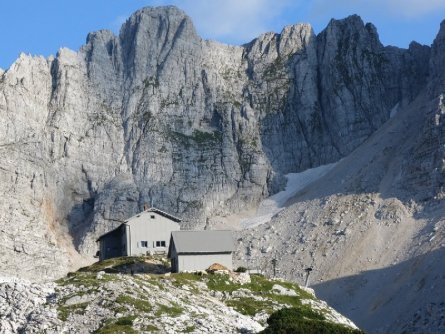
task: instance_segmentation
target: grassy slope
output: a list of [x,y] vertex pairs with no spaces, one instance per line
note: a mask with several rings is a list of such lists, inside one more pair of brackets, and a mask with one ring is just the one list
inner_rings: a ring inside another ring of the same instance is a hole
[[[265,321],[270,314],[284,307],[292,307],[304,314],[312,311],[311,306],[304,304],[302,300],[315,300],[314,296],[303,290],[296,284],[280,281],[273,281],[259,275],[251,275],[251,282],[246,284],[235,283],[230,275],[224,274],[217,274],[199,275],[190,273],[137,275],[119,274],[119,272],[129,272],[129,268],[151,261],[158,263],[160,259],[133,258],[119,258],[103,261],[81,269],[77,272],[71,273],[66,277],[57,281],[61,291],[65,288],[71,288],[75,291],[58,299],[58,310],[59,318],[64,321],[74,319],[72,315],[82,315],[89,306],[88,298],[80,299],[90,295],[100,295],[103,299],[101,306],[107,308],[111,312],[101,320],[97,333],[110,333],[114,332],[127,333],[154,332],[160,329],[153,323],[147,323],[146,319],[164,317],[175,318],[186,312],[190,312],[188,304],[179,305],[173,302],[167,304],[163,303],[157,304],[147,298],[147,291],[171,291],[175,289],[187,290],[192,296],[202,296],[202,300],[214,296],[241,314],[254,318],[265,325]],[[106,298],[103,288],[107,284],[124,284],[125,289],[116,294],[115,290]],[[276,284],[295,292],[295,296],[280,294],[272,288]],[[194,332],[194,324],[189,324],[181,331],[186,332]],[[80,298],[78,303],[66,305],[67,300],[74,298]],[[329,312],[326,310],[317,311],[323,319],[323,312]],[[105,275],[100,273],[100,279],[97,278],[99,271],[106,271]],[[329,326],[330,322],[322,320]]]

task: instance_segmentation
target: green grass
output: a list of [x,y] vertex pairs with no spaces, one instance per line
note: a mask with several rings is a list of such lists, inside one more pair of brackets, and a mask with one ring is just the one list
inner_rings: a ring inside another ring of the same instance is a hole
[[176,317],[182,314],[183,312],[183,308],[176,304],[172,304],[172,306],[168,306],[164,305],[161,304],[155,314],[157,315],[155,316],[167,315],[171,317]]
[[226,305],[233,307],[236,311],[244,315],[253,316],[259,312],[264,311],[270,314],[273,310],[272,302],[268,300],[257,300],[253,298],[247,297],[240,297],[242,298],[231,299],[226,301]]
[[205,132],[197,130],[194,130],[192,135],[192,139],[198,143],[215,142],[213,141],[219,142],[222,140],[222,136],[221,132],[217,131],[211,132]]
[[66,278],[63,278],[56,281],[57,284],[61,286],[73,285],[77,287],[84,287],[91,290],[97,289],[102,286],[106,282],[117,280],[119,278],[115,275],[105,274],[100,280],[96,278],[96,274],[88,272],[77,272],[73,273],[69,273]]
[[202,280],[202,277],[196,274],[192,273],[175,273],[168,277],[167,277],[171,282],[173,286],[181,288],[184,285],[190,287],[190,291],[196,294],[200,293],[200,290],[192,283]]
[[66,305],[61,305],[57,307],[58,314],[58,318],[63,321],[66,321],[71,314],[84,314],[85,310],[88,305],[88,301],[84,303],[80,303],[71,305],[64,306]]
[[203,145],[214,145],[222,141],[222,133],[218,131],[208,132],[198,130],[194,130],[191,136],[182,133],[174,131],[170,131],[170,134],[173,139],[179,142],[188,147],[192,144]]
[[123,257],[113,258],[102,261],[97,262],[89,266],[85,267],[79,269],[78,272],[93,272],[98,273],[96,272],[103,271],[113,273],[117,273],[121,267],[140,263],[144,263],[147,258],[142,256],[140,257]]
[[118,334],[116,333],[123,334],[135,334],[140,333],[134,329],[130,326],[124,326],[113,324],[103,326],[93,333],[100,334]]
[[127,317],[122,317],[117,319],[115,322],[116,325],[125,326],[132,326],[133,324],[133,322],[136,317],[134,316],[125,316]]
[[[175,317],[181,315],[185,310],[175,302],[168,305],[153,305],[145,298],[146,292],[141,288],[158,289],[168,289],[169,284],[165,284],[165,280],[169,281],[172,285],[180,288],[185,285],[190,287],[192,293],[200,293],[197,282],[205,282],[210,290],[225,292],[226,297],[238,289],[245,289],[250,291],[253,296],[239,297],[230,297],[223,302],[244,315],[253,316],[261,312],[265,312],[269,314],[276,314],[275,310],[284,307],[290,308],[298,314],[302,314],[301,326],[306,330],[310,327],[307,321],[318,321],[314,328],[320,328],[320,333],[332,333],[324,331],[329,329],[330,323],[325,320],[322,312],[314,312],[309,305],[301,304],[301,299],[315,299],[312,295],[301,289],[297,284],[279,281],[272,281],[261,275],[251,275],[251,282],[243,285],[231,282],[229,275],[219,274],[200,275],[192,273],[175,273],[170,275],[129,276],[138,286],[125,289],[125,293],[120,294],[108,307],[117,313],[126,314],[133,312],[148,316],[147,313],[153,312],[156,317],[162,316]],[[84,288],[73,295],[80,295],[94,292],[107,281],[120,280],[121,275],[111,274],[104,274],[102,279],[98,280],[96,276],[98,271],[139,263],[145,261],[145,256],[111,259],[94,264],[75,273],[70,273],[68,277],[57,281],[59,285],[72,285]],[[133,326],[134,316],[120,318],[118,319],[109,319],[95,333],[128,333],[132,334],[138,332]],[[88,302],[66,306],[61,303],[74,296],[69,295],[59,302],[58,311],[58,317],[65,322],[73,314],[84,314]],[[273,290],[273,285],[279,285],[296,292],[296,296],[282,295]],[[147,332],[159,331],[154,325],[147,325],[139,330]],[[182,331],[186,333],[195,331],[195,326],[189,326]],[[360,332],[331,332],[335,333],[362,333]],[[267,334],[276,332],[264,331]],[[337,330],[344,330],[343,327]]]
[[116,333],[127,334],[136,334],[139,332],[132,328],[133,322],[136,317],[134,316],[128,316],[126,317],[122,317],[115,320],[113,319],[109,319],[105,322],[104,326],[101,327],[93,333],[100,334],[112,334]]
[[184,329],[183,333],[191,333],[195,331],[195,326],[191,325],[193,326],[189,326]]
[[251,275],[251,282],[243,285],[234,283],[229,281],[229,275],[209,275],[208,278],[207,285],[209,289],[219,291],[232,292],[241,288],[250,290],[255,294],[263,295],[280,296],[274,293],[272,289],[275,284],[280,285],[286,288],[293,290],[297,293],[298,297],[293,297],[300,299],[314,299],[314,297],[309,293],[299,288],[297,284],[293,284],[288,282],[275,281],[271,281],[263,276],[261,275]]
[[121,305],[125,305],[133,308],[141,312],[145,312],[145,313],[149,312],[153,309],[152,308],[151,304],[147,301],[142,299],[136,298],[126,295],[119,295],[116,299],[116,303],[120,304]]
[[212,274],[214,275],[209,275],[208,278],[207,285],[209,289],[217,291],[230,292],[232,292],[241,288],[242,287],[246,287],[229,281],[229,276],[224,274]]
[[172,279],[174,279],[178,282],[183,283],[188,283],[191,281],[200,281],[202,278],[203,277],[199,275],[194,273],[174,273],[170,275],[171,280]]
[[147,282],[147,283],[157,287],[158,288],[160,289],[158,290],[166,290],[165,286],[160,282],[159,282],[157,278],[153,278],[153,277],[145,281]]
[[143,325],[142,331],[147,332],[157,332],[159,331],[158,327],[154,326],[156,325],[149,324],[144,326]]
[[323,315],[314,311],[309,306],[298,308],[286,308],[275,312],[267,319],[268,327],[260,333],[265,334],[278,334],[282,333],[303,334],[365,334],[361,330],[357,330],[338,324],[326,321]]
[[[265,300],[260,300],[249,297],[235,298],[224,301],[227,305],[232,307],[239,312],[243,314],[252,316],[262,311],[264,311],[270,314],[274,311],[274,307],[281,305],[291,307],[296,307],[300,308],[304,307],[301,303],[301,299],[315,299],[312,295],[301,289],[298,285],[287,282],[275,281],[270,280],[261,275],[251,275],[251,282],[243,285],[233,283],[229,281],[229,275],[209,275],[207,282],[208,289],[230,293],[239,289],[246,289],[251,291],[253,295],[258,296]],[[274,292],[272,287],[276,284],[297,292],[297,296],[282,295]]]

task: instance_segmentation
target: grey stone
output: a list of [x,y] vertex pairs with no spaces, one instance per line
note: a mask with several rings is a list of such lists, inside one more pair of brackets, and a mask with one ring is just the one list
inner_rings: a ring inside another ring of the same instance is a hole
[[[431,48],[413,43],[408,50],[382,46],[374,25],[366,24],[357,16],[331,21],[326,29],[316,36],[309,24],[299,24],[285,27],[280,34],[267,33],[242,46],[231,46],[200,39],[189,17],[178,8],[170,7],[140,9],[125,22],[118,36],[106,30],[90,33],[84,46],[77,52],[61,48],[55,58],[31,57],[22,54],[6,72],[0,74],[0,195],[4,199],[0,203],[0,275],[17,275],[34,280],[55,278],[83,264],[81,255],[91,261],[96,249],[95,238],[119,225],[125,219],[142,210],[146,202],[185,219],[184,228],[202,228],[206,217],[229,214],[253,208],[263,198],[284,187],[283,175],[335,161],[349,154],[363,143],[389,119],[391,110],[399,103],[401,107],[411,102],[426,85],[429,73],[434,71],[431,93],[443,86],[444,25]],[[434,197],[434,188],[421,192]],[[433,165],[440,166],[440,159],[435,155]],[[262,247],[263,251],[271,252],[274,248]],[[378,175],[366,179],[371,184]],[[443,176],[439,170],[436,180]]]

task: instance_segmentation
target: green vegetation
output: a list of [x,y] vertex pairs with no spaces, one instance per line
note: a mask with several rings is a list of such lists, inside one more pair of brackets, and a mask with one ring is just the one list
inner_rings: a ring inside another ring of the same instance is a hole
[[213,275],[209,275],[207,282],[207,285],[210,290],[226,292],[232,292],[241,288],[241,284],[236,284],[228,280],[228,275],[215,274]]
[[115,323],[116,325],[125,326],[132,326],[133,324],[133,320],[137,317],[132,316],[128,316],[126,317],[122,317],[117,319]]
[[171,131],[170,134],[174,140],[181,143],[186,146],[190,146],[194,144],[201,145],[214,145],[222,141],[222,133],[218,131],[208,132],[198,130],[194,130],[191,136],[186,135],[182,133],[174,131]]
[[323,315],[314,311],[309,307],[303,307],[301,308],[285,308],[273,313],[267,320],[268,326],[265,330],[260,333],[265,334],[279,334],[281,333],[304,334],[364,334],[364,332],[360,330],[356,330],[342,325],[333,323],[326,321]]
[[225,80],[229,80],[240,79],[242,76],[240,72],[235,70],[231,68],[226,68],[222,73],[221,71],[221,75]]
[[[320,333],[359,334],[363,332],[326,321],[324,314],[328,310],[313,311],[310,305],[301,303],[303,299],[314,299],[314,297],[296,284],[275,280],[270,280],[262,275],[250,275],[250,283],[240,284],[232,274],[183,273],[138,275],[116,275],[115,273],[128,272],[128,266],[142,264],[150,257],[124,257],[103,261],[84,268],[75,273],[70,273],[67,278],[57,281],[60,286],[73,285],[79,288],[58,300],[58,317],[65,322],[73,314],[85,314],[89,304],[96,303],[96,299],[87,302],[70,305],[64,305],[72,297],[92,293],[97,296],[99,292],[111,298],[102,300],[100,306],[105,308],[122,317],[115,319],[107,319],[95,333],[122,333],[155,332],[160,330],[150,323],[156,317],[177,317],[184,313],[189,303],[189,296],[202,294],[201,285],[206,284],[208,289],[221,292],[217,295],[226,305],[247,316],[254,316],[260,313],[270,314],[268,321],[269,327],[262,333]],[[172,286],[188,290],[185,294],[178,295],[178,304],[171,302],[150,303],[145,297],[149,290],[172,290]],[[111,281],[121,283],[132,282],[118,290],[111,288],[115,283],[104,287],[104,283]],[[274,285],[278,285],[296,293],[292,295],[282,294],[274,289]],[[196,327],[187,323],[180,327],[185,334],[196,331]],[[100,271],[107,271],[112,273],[105,273],[98,279],[96,273]],[[133,328],[134,321],[137,316],[141,321]],[[245,272],[247,268],[239,267],[237,272]]]
[[159,80],[154,76],[150,76],[150,77],[143,80],[144,87],[147,88],[150,86],[155,87],[155,88],[159,87]]
[[195,331],[195,326],[188,326],[188,328],[187,326],[183,332],[184,333],[191,333]]
[[236,100],[232,100],[234,101],[232,102],[235,107],[239,109],[240,108],[242,107],[242,103]]
[[263,73],[263,79],[268,80],[279,79],[283,74],[281,73],[286,65],[282,58],[278,57],[266,67]]
[[149,312],[153,309],[152,308],[151,304],[147,301],[142,299],[136,298],[126,295],[119,295],[116,299],[116,303],[117,303],[121,305],[126,305],[132,307],[137,310],[141,312]]
[[147,332],[155,332],[159,331],[159,328],[154,325],[150,324],[143,326],[142,331]]
[[84,314],[86,307],[88,306],[88,302],[84,302],[86,303],[81,303],[70,305],[62,305],[58,306],[57,311],[58,309],[58,318],[63,321],[66,321],[71,314]]
[[246,272],[247,270],[248,269],[242,266],[239,266],[235,271],[235,272],[242,273]]
[[172,306],[163,305],[161,304],[155,314],[157,315],[155,316],[160,316],[164,314],[165,314],[171,317],[176,317],[182,314],[184,310],[183,309],[183,308],[178,305],[173,303]]
[[126,317],[122,317],[115,320],[111,319],[107,320],[105,323],[105,325],[100,328],[94,333],[98,334],[112,334],[116,333],[129,334],[136,334],[139,332],[132,328],[133,324],[133,320],[136,318],[133,316],[128,316]]
[[123,257],[113,258],[102,261],[97,262],[89,266],[85,267],[79,269],[79,272],[96,272],[103,271],[113,273],[117,273],[122,267],[141,263],[144,263],[147,258],[142,256],[140,257]]
[[173,281],[173,284],[177,286],[189,283],[191,281],[198,281],[202,278],[197,274],[193,273],[174,273],[167,277]]
[[[301,304],[301,299],[315,299],[312,295],[301,289],[298,285],[287,282],[275,281],[270,280],[261,275],[251,275],[251,282],[243,285],[231,282],[226,275],[208,275],[207,285],[209,289],[224,292],[230,293],[239,289],[246,289],[252,291],[253,297],[236,297],[226,300],[226,304],[232,307],[239,312],[243,314],[252,316],[262,311],[270,314],[276,309],[283,305],[300,308],[310,308]],[[296,296],[283,295],[273,292],[273,286],[277,284],[296,292]]]
[[164,153],[168,152],[168,150],[165,145],[161,145],[163,146],[157,151],[160,153]]
[[165,109],[165,108],[173,105],[174,106],[180,105],[178,100],[171,100],[167,98],[168,99],[162,99],[160,103],[160,108],[161,110]]
[[[57,280],[56,283],[61,286],[72,285],[79,287],[84,287],[90,290],[94,290],[99,288],[105,282],[116,280],[119,278],[115,275],[105,274],[100,281],[98,280],[95,273],[83,272],[78,271],[74,273],[68,273],[67,277]],[[87,291],[90,292],[92,291]]]
[[[240,289],[240,288],[247,289],[255,293],[266,294],[270,293],[271,294],[273,293],[272,288],[274,284],[278,284],[294,290],[300,295],[304,293],[297,285],[291,283],[279,282],[280,281],[274,282],[269,280],[262,275],[257,274],[255,275],[251,275],[251,283],[241,285],[230,281],[229,282],[228,275],[209,275],[207,283],[208,288],[212,290],[221,291],[231,292]],[[310,294],[306,293],[305,297],[313,298]]]
[[238,312],[245,315],[253,316],[258,313],[262,311],[269,313],[273,312],[273,307],[272,303],[268,300],[258,300],[253,298],[247,297],[240,297],[242,298],[231,299],[226,302],[227,305],[232,307]]
[[215,142],[220,142],[222,139],[222,133],[218,131],[210,132],[205,132],[197,130],[194,130],[191,139],[198,143]]

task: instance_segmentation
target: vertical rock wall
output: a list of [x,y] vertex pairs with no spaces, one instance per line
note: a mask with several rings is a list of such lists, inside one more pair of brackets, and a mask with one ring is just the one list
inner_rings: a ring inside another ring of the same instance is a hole
[[338,21],[334,20],[317,37],[307,23],[285,27],[281,34],[267,33],[243,46],[230,46],[203,40],[197,35],[190,18],[174,7],[143,8],[128,18],[117,37],[107,30],[90,33],[85,44],[78,53],[63,48],[53,60],[22,56],[0,78],[0,192],[4,199],[0,213],[1,258],[10,258],[0,266],[0,274],[30,276],[35,268],[40,267],[44,276],[55,276],[67,270],[70,260],[75,267],[76,251],[91,255],[96,251],[95,239],[142,209],[147,202],[184,218],[187,226],[202,227],[205,217],[248,209],[283,185],[282,175],[338,160],[356,148],[387,120],[396,103],[409,103],[426,84],[430,48],[414,44],[407,50],[381,46],[374,27],[355,16]]

